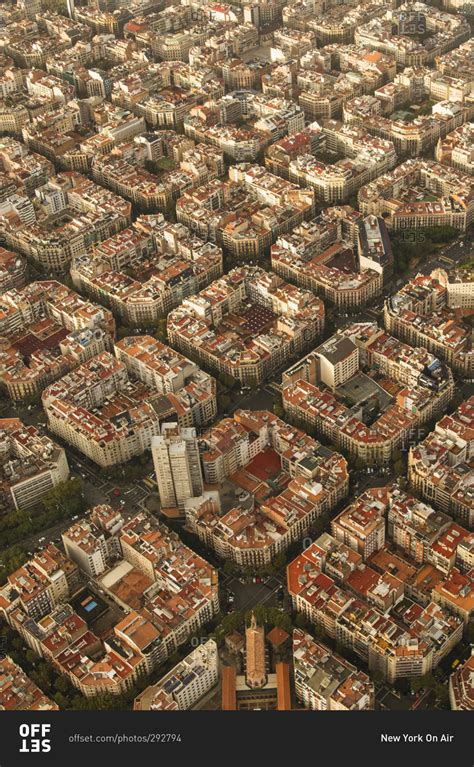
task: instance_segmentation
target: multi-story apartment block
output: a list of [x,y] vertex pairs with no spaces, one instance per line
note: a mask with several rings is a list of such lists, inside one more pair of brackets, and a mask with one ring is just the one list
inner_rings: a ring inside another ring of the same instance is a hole
[[162,425],[161,434],[152,438],[151,448],[159,494],[162,509],[176,507],[183,509],[187,499],[201,496],[203,489],[203,481],[197,434],[195,428],[179,428],[177,423],[168,422]]
[[[51,544],[8,578],[7,583],[0,591],[0,613],[37,654],[47,659],[87,697],[103,694],[119,695],[129,690],[144,673],[150,673],[205,623],[212,619],[219,608],[217,573],[203,560],[180,542],[179,538],[142,512],[125,523],[120,514],[108,506],[99,506],[92,510],[90,517],[72,526],[63,536],[69,553],[87,576],[116,604],[116,611],[123,614],[105,640],[101,640],[87,627],[86,618],[98,606],[91,593],[80,593],[79,615],[67,601],[80,586],[78,567]],[[182,703],[200,690],[200,683],[183,690]]]
[[76,287],[110,308],[124,323],[140,326],[153,323],[165,315],[185,298],[196,293],[222,274],[222,252],[220,248],[193,235],[185,225],[166,222],[162,214],[141,216],[131,226],[97,246],[90,252],[74,259],[71,268],[71,276]]
[[295,671],[295,689],[297,697],[307,709],[320,711],[349,711],[374,710],[374,686],[368,675],[360,671],[356,667],[340,656],[335,654],[325,645],[299,629],[293,631],[293,659]]
[[2,463],[0,472],[1,482],[0,506],[6,511],[13,506],[16,509],[25,510],[39,503],[44,495],[69,477],[69,467],[64,449],[47,436],[42,434],[33,426],[25,426],[19,418],[0,419],[0,456]]
[[405,341],[414,345],[421,345],[444,360],[455,370],[466,377],[472,377],[474,373],[474,352],[472,348],[470,328],[457,317],[457,309],[461,306],[467,309],[473,304],[474,292],[474,283],[471,272],[464,277],[461,273],[448,274],[443,270],[439,269],[426,276],[419,274],[399,291],[385,301],[384,312],[384,323],[387,330]]
[[[124,559],[147,580],[141,586],[145,585],[142,614],[160,631],[164,653],[171,654],[206,622],[210,621],[219,609],[217,571],[180,541],[178,536],[159,524],[145,513],[141,512],[123,526],[120,539]],[[132,593],[127,594],[127,574],[123,591],[119,585],[111,587],[111,593],[115,593],[116,597],[125,599],[133,597]]]
[[88,519],[82,519],[75,523],[62,534],[62,540],[67,557],[77,564],[81,571],[91,578],[97,578],[108,569],[114,561],[121,558],[120,542],[117,535],[123,524],[123,519],[119,512],[106,505],[93,508]]
[[13,401],[32,396],[39,396],[45,385],[58,378],[96,354],[111,348],[115,326],[113,318],[109,311],[91,303],[57,281],[50,280],[31,283],[20,290],[13,289],[4,293],[0,300],[0,331],[2,338],[0,349],[0,381]]
[[222,245],[228,253],[239,259],[258,258],[267,251],[280,234],[289,231],[304,220],[312,217],[314,210],[314,193],[309,190],[300,190],[296,186],[269,173],[261,166],[243,164],[229,168],[229,182],[215,181],[182,195],[176,205],[177,220],[185,224],[203,238]]
[[453,77],[466,77],[468,80],[472,75],[472,68],[471,61],[474,48],[474,42],[471,36],[470,39],[450,51],[435,57],[435,65],[437,70],[443,74]]
[[473,178],[453,168],[442,165],[430,160],[419,159],[406,161],[391,172],[380,177],[361,188],[358,194],[359,205],[362,213],[383,216],[388,228],[396,230],[448,225],[464,231],[474,219],[474,199],[472,194]]
[[451,415],[446,415],[436,424],[435,428],[426,439],[410,449],[408,464],[408,476],[412,486],[437,508],[448,514],[454,515],[470,528],[474,522],[474,495],[472,487],[473,471],[471,464],[474,446],[473,429],[474,407],[474,397],[466,401]]
[[[474,308],[474,282],[472,270],[468,268],[451,269],[447,276],[447,282],[446,286],[447,292],[447,304],[450,309],[470,310]],[[442,271],[439,273],[443,282],[444,278]]]
[[10,137],[4,137],[0,142],[0,167],[2,172],[15,183],[16,191],[31,195],[35,189],[44,185],[54,174],[54,166],[49,160],[42,156],[28,151],[24,144]]
[[451,709],[455,711],[459,710],[464,711],[470,711],[474,710],[474,690],[472,682],[472,678],[474,673],[474,654],[470,654],[472,655],[452,673],[449,680],[449,694]]
[[289,285],[276,275],[257,267],[244,266],[233,270],[197,295],[186,299],[181,306],[168,315],[167,328],[170,342],[185,353],[197,358],[213,371],[230,375],[244,384],[257,385],[273,371],[281,367],[292,354],[311,344],[322,331],[324,326],[324,307],[322,301],[309,292]]
[[[385,606],[375,607],[345,588],[341,588],[325,571],[324,559],[316,541],[290,564],[287,571],[288,587],[295,609],[304,613],[308,619],[338,641],[345,645],[366,662],[372,671],[378,670],[392,683],[399,677],[417,677],[434,669],[459,641],[463,630],[463,621],[433,601],[423,607],[406,598]],[[387,587],[379,586],[379,597]]]
[[72,582],[68,570],[71,565],[66,558],[52,543],[47,548],[39,552],[29,561],[8,576],[6,584],[0,590],[0,610],[4,619],[12,625],[14,613],[18,608],[28,617],[35,620],[44,617],[57,605],[68,598],[73,590],[71,586]]
[[342,542],[359,553],[364,560],[368,559],[372,554],[384,546],[385,540],[385,522],[386,504],[383,495],[378,491],[368,490],[346,508],[336,517],[331,521],[331,531],[336,540]]
[[440,564],[435,560],[435,551],[432,547],[449,528],[452,522],[451,518],[447,515],[435,510],[430,506],[397,489],[392,495],[391,502],[388,509],[387,522],[387,531],[390,538],[396,545],[402,549],[415,561],[421,563],[431,561],[435,564]]
[[[237,411],[232,419],[224,419],[201,437],[201,459],[206,490],[201,497],[189,499],[184,505],[187,525],[204,542],[211,546],[222,557],[242,566],[257,566],[268,564],[276,554],[287,549],[290,544],[303,536],[317,517],[334,507],[346,494],[348,486],[347,464],[342,456],[326,449],[303,432],[290,426],[266,411]],[[227,478],[235,484],[239,502],[222,498],[222,506],[218,488]],[[273,478],[271,483],[263,479],[271,474]],[[251,489],[259,487],[258,494],[253,495]],[[278,495],[273,488],[282,488]]]
[[444,580],[437,584],[433,591],[433,598],[435,602],[447,608],[462,619],[467,626],[474,616],[474,569],[464,574],[459,572],[456,568],[452,568],[449,572]]
[[[381,9],[387,12],[383,15],[378,14],[368,22],[357,27],[354,32],[354,39],[356,44],[394,56],[398,64],[409,66],[418,66],[433,63],[435,58],[456,47],[469,38],[468,26],[464,17],[445,13],[437,9],[433,9],[421,2],[405,3],[397,8]],[[423,40],[418,40],[415,35],[403,35],[403,27],[406,11],[421,14],[426,20],[426,35]]]
[[129,378],[126,366],[107,352],[95,357],[44,390],[42,396],[43,404],[51,431],[82,452],[101,466],[112,466],[126,461],[150,448],[152,437],[159,433],[160,424],[158,415],[147,400],[148,390],[140,381],[132,382]]
[[213,639],[209,639],[190,653],[155,684],[145,689],[134,701],[134,710],[149,710],[153,711],[174,710],[188,710],[194,707],[218,682],[219,657],[216,643]]
[[303,288],[309,289],[327,299],[337,307],[343,309],[361,306],[382,292],[384,275],[388,276],[392,263],[392,255],[390,243],[383,221],[373,216],[362,219],[349,205],[342,208],[327,208],[318,220],[302,223],[289,234],[281,236],[271,248],[272,268],[276,273]]
[[349,157],[337,161],[333,164],[323,163],[312,155],[301,155],[289,163],[289,180],[297,184],[307,186],[315,190],[316,202],[339,203],[345,201],[367,183],[395,165],[396,156],[391,142],[370,137],[367,141],[368,146],[357,154],[354,158]]
[[[337,445],[368,462],[380,463],[389,460],[394,450],[408,443],[413,428],[445,410],[453,395],[454,385],[451,371],[425,349],[402,344],[375,325],[367,324],[351,326],[337,334],[284,373],[283,381],[283,405],[288,414],[314,427]],[[360,365],[368,365],[379,380],[358,371]]]
[[64,271],[74,257],[84,253],[94,244],[110,237],[128,225],[130,221],[131,204],[76,173],[71,172],[56,177],[47,184],[35,190],[35,207],[26,197],[22,208],[10,197],[0,207],[0,230],[8,246],[27,255],[44,269],[55,272]]
[[164,212],[172,210],[175,201],[183,191],[207,182],[217,177],[224,169],[222,153],[212,147],[206,147],[202,150],[193,146],[183,153],[179,168],[159,177],[145,167],[153,150],[153,134],[144,137],[138,136],[134,142],[122,144],[107,155],[92,151],[90,161],[92,176],[97,182],[130,200],[142,212],[159,210]]
[[117,359],[123,363],[131,376],[140,380],[149,387],[152,393],[155,408],[161,419],[168,417],[176,418],[181,427],[201,426],[213,420],[217,413],[216,394],[216,384],[214,379],[202,370],[193,362],[150,336],[129,336],[116,343],[115,352]]
[[41,690],[9,656],[0,658],[0,710],[5,711],[53,711],[59,709],[58,705],[49,699]]
[[26,260],[18,254],[0,247],[0,292],[2,295],[13,289],[19,290],[24,287],[26,282],[27,268]]

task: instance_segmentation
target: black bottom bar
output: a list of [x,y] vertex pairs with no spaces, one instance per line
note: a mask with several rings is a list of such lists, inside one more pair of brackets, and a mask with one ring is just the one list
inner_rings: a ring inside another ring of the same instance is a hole
[[401,712],[332,713],[306,711],[234,713],[219,712],[0,712],[0,767],[22,767],[26,765],[60,765],[64,767],[94,767],[98,764],[128,765],[135,767],[139,763],[159,764],[162,760],[179,765],[225,765],[238,761],[243,765],[295,763],[301,759],[303,764],[314,765],[381,767],[394,764],[400,767],[439,766],[474,767],[474,719],[471,712]]

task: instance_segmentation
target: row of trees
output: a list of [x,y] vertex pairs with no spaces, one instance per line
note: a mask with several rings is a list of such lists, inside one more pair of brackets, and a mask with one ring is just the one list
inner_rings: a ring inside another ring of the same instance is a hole
[[[143,335],[150,335],[163,343],[167,343],[167,321],[165,317],[157,320],[157,321],[148,323],[144,322],[142,324]],[[117,328],[117,339],[120,340],[127,336],[138,335],[135,325],[119,324]]]
[[20,545],[15,545],[3,550],[0,554],[0,585],[4,584],[9,574],[20,568],[24,564],[28,557],[25,550]]
[[133,481],[141,480],[146,476],[151,469],[151,461],[149,452],[147,451],[130,460],[125,464],[120,464],[101,469],[101,475],[109,481],[120,483],[126,482],[128,484]]
[[226,636],[230,634],[234,631],[243,631],[250,623],[252,614],[254,614],[258,625],[264,626],[267,631],[274,627],[279,628],[291,634],[294,626],[290,615],[281,611],[275,607],[268,607],[260,604],[255,606],[252,610],[246,612],[236,611],[224,616],[212,635],[219,644],[222,643]]
[[401,231],[391,234],[391,241],[394,258],[394,268],[397,273],[402,274],[412,267],[414,261],[423,260],[434,253],[436,245],[449,242],[456,238],[459,234],[458,230],[451,226],[441,226],[437,227],[430,227],[419,229]]
[[437,701],[440,705],[444,706],[449,703],[449,690],[447,684],[443,684],[431,671],[423,676],[412,679],[410,683],[411,692],[419,693],[425,690],[433,691]]
[[46,494],[39,505],[29,510],[16,510],[0,516],[0,537],[3,546],[10,547],[31,535],[51,527],[58,522],[84,512],[87,505],[83,494],[82,483],[79,478],[74,478],[62,483],[60,483]]
[[10,627],[3,623],[0,627],[0,636],[4,640],[7,654],[50,699],[55,701],[61,709],[73,709],[88,708],[87,701],[72,685],[66,676],[59,674],[49,662],[39,656],[26,646],[23,639]]

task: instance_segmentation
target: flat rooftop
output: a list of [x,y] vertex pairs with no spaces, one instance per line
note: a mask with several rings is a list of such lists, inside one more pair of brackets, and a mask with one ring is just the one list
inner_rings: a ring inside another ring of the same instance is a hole
[[350,406],[365,404],[372,400],[377,403],[377,408],[379,412],[383,411],[392,403],[393,398],[373,379],[360,371],[351,378],[336,389],[336,394],[338,398],[346,401]]

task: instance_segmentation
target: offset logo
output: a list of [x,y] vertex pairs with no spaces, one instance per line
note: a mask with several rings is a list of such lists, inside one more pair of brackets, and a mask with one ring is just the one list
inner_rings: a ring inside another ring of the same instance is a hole
[[47,753],[51,751],[51,742],[50,738],[51,730],[51,724],[28,724],[24,723],[19,726],[19,733],[21,741],[19,751],[21,753]]

